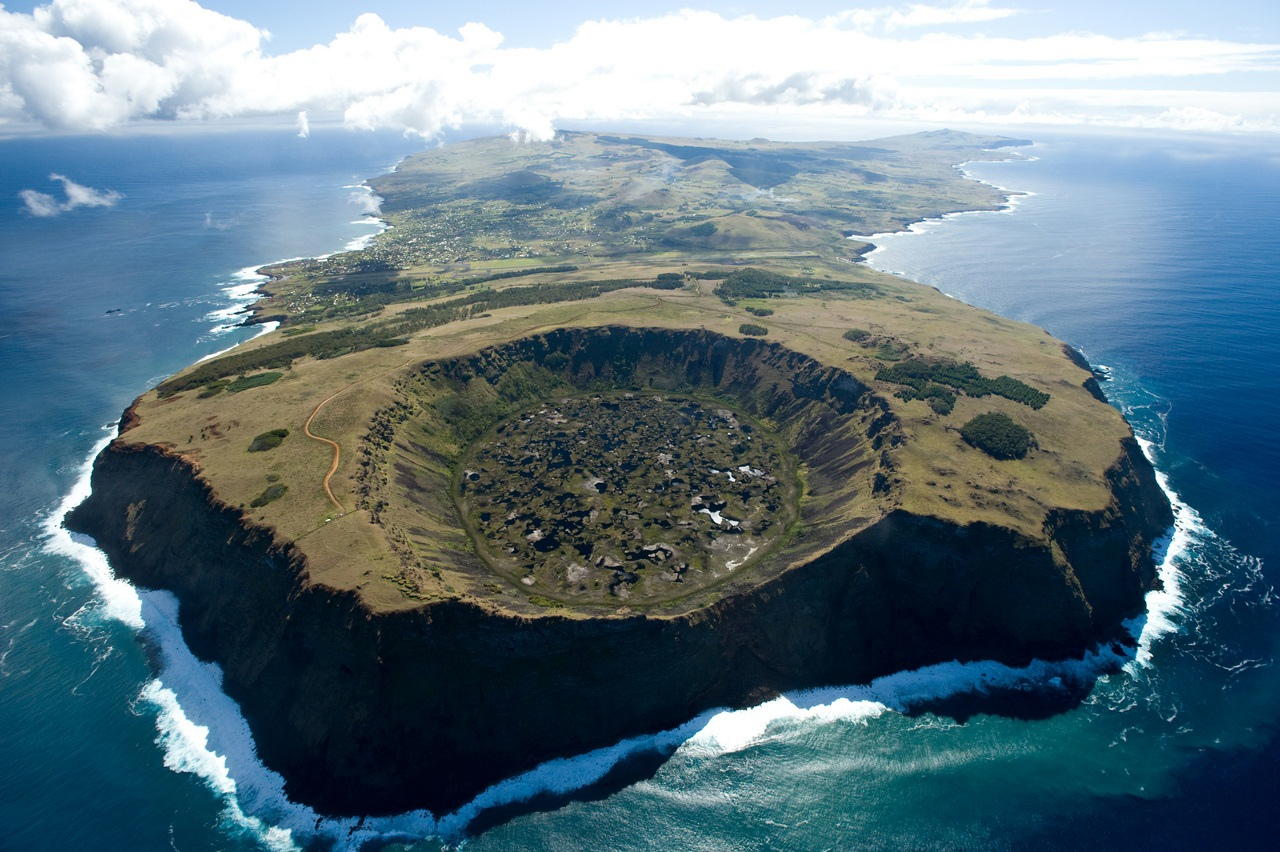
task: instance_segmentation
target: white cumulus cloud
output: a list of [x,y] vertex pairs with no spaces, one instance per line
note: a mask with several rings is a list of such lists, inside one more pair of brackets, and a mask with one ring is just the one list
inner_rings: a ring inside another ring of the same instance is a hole
[[120,192],[109,190],[99,190],[79,184],[64,175],[54,173],[49,176],[50,180],[61,182],[63,189],[63,198],[59,199],[50,194],[31,189],[22,190],[19,194],[29,214],[39,217],[51,217],[81,207],[113,207],[123,196]]
[[[822,20],[795,15],[729,17],[693,9],[658,17],[584,22],[570,38],[546,48],[505,48],[501,34],[477,22],[448,35],[427,27],[394,28],[367,12],[326,43],[279,55],[269,54],[266,33],[251,24],[205,9],[192,0],[53,0],[29,15],[0,11],[0,124],[33,121],[53,129],[95,131],[143,119],[213,120],[249,116],[294,116],[301,136],[315,120],[339,118],[352,128],[391,128],[429,138],[464,124],[504,125],[520,138],[546,139],[564,122],[755,112],[969,122],[1028,120],[1067,123],[1280,129],[1280,44],[1215,40],[1164,33],[1126,39],[1073,31],[1016,39],[981,35],[972,28],[1020,14],[1016,0],[975,0],[867,5]],[[1192,93],[1186,101],[1154,102],[1155,91]]]
[[264,33],[247,23],[213,12],[189,0],[59,0],[25,15],[0,11],[0,90],[21,102],[25,114],[54,129],[100,130],[142,117],[179,117],[188,106],[225,89],[237,71],[236,64],[257,54]]

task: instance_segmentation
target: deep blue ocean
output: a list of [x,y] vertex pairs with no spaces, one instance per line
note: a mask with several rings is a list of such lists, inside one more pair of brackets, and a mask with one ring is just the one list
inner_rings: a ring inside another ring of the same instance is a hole
[[[167,374],[253,334],[234,325],[260,264],[334,251],[376,232],[360,180],[386,170],[417,146],[401,137],[320,130],[304,140],[283,129],[0,140],[0,688],[0,849],[212,849],[392,847],[689,849],[958,848],[1272,848],[1280,783],[1280,609],[1273,591],[1280,559],[1280,458],[1275,441],[1280,405],[1280,148],[1273,137],[1036,134],[1030,159],[965,167],[970,175],[1020,193],[1006,212],[963,214],[878,238],[869,261],[1001,314],[1042,325],[1110,372],[1104,388],[1141,436],[1176,501],[1178,520],[1161,565],[1166,588],[1152,596],[1137,655],[1118,659],[1104,648],[1080,661],[1013,670],[995,665],[944,665],[875,682],[787,697],[753,710],[705,715],[676,731],[546,767],[495,788],[457,815],[326,821],[280,797],[278,780],[262,769],[213,668],[192,660],[176,637],[172,599],[113,581],[101,555],[58,529],[60,515],[84,493],[86,464],[130,399]],[[978,713],[899,712],[927,700],[994,689],[1045,697],[1055,711],[1030,719]],[[112,206],[81,206],[47,218],[32,215],[18,194],[28,188],[64,199],[53,173],[117,197]],[[623,782],[594,784],[619,756],[658,744],[672,754]],[[538,793],[537,808],[517,804]]]

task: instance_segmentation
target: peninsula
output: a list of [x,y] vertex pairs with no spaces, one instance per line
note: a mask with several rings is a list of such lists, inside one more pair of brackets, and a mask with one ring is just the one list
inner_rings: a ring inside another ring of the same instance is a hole
[[1042,330],[996,316],[860,264],[868,235],[948,212],[1000,208],[1003,195],[956,172],[958,162],[1007,157],[1019,141],[941,131],[857,144],[740,142],[564,132],[546,144],[487,138],[421,152],[372,182],[390,228],[365,250],[276,266],[246,321],[279,327],[223,356],[192,366],[136,399],[94,467],[92,495],[65,522],[95,538],[121,577],[177,595],[183,635],[195,654],[222,666],[225,691],[240,704],[264,763],[284,776],[290,796],[327,814],[447,813],[495,782],[541,763],[678,725],[710,707],[751,705],[788,689],[865,681],[888,672],[950,660],[1064,658],[1117,638],[1156,581],[1151,546],[1172,522],[1168,504],[1122,416],[1106,402],[1083,359]]

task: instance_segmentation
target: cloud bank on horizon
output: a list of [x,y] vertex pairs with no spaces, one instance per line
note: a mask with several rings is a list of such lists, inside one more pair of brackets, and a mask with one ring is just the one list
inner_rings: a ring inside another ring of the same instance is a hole
[[468,23],[451,36],[426,27],[391,28],[373,12],[359,15],[349,29],[314,47],[272,55],[267,31],[186,0],[55,0],[26,14],[0,10],[0,126],[35,123],[54,131],[97,132],[148,120],[198,120],[277,116],[294,118],[303,137],[314,120],[338,118],[351,128],[391,128],[428,138],[465,125],[500,125],[531,138],[549,138],[563,122],[764,113],[973,124],[1041,124],[1280,132],[1280,43],[1251,43],[1160,32],[1127,39],[1075,30],[1015,39],[984,34],[981,26],[1023,13],[1015,0],[956,0],[859,7],[820,19],[792,15],[728,17],[692,9],[656,17],[584,22],[569,39],[545,48],[504,48],[502,35],[482,23]]

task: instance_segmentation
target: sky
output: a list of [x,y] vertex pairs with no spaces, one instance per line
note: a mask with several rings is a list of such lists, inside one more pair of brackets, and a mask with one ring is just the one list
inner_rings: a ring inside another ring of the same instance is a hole
[[57,0],[0,4],[0,132],[93,133],[139,126],[286,119],[304,136],[317,121],[356,129],[392,129],[429,140],[468,126],[496,126],[523,138],[540,139],[581,124],[654,120],[812,121],[858,124],[898,121],[957,126],[1133,127],[1216,132],[1280,132],[1280,1],[1250,0],[1187,3],[1176,0],[865,0],[794,0],[785,5],[761,2],[569,1],[550,4],[488,0],[444,4],[434,0],[267,2],[248,0]]

